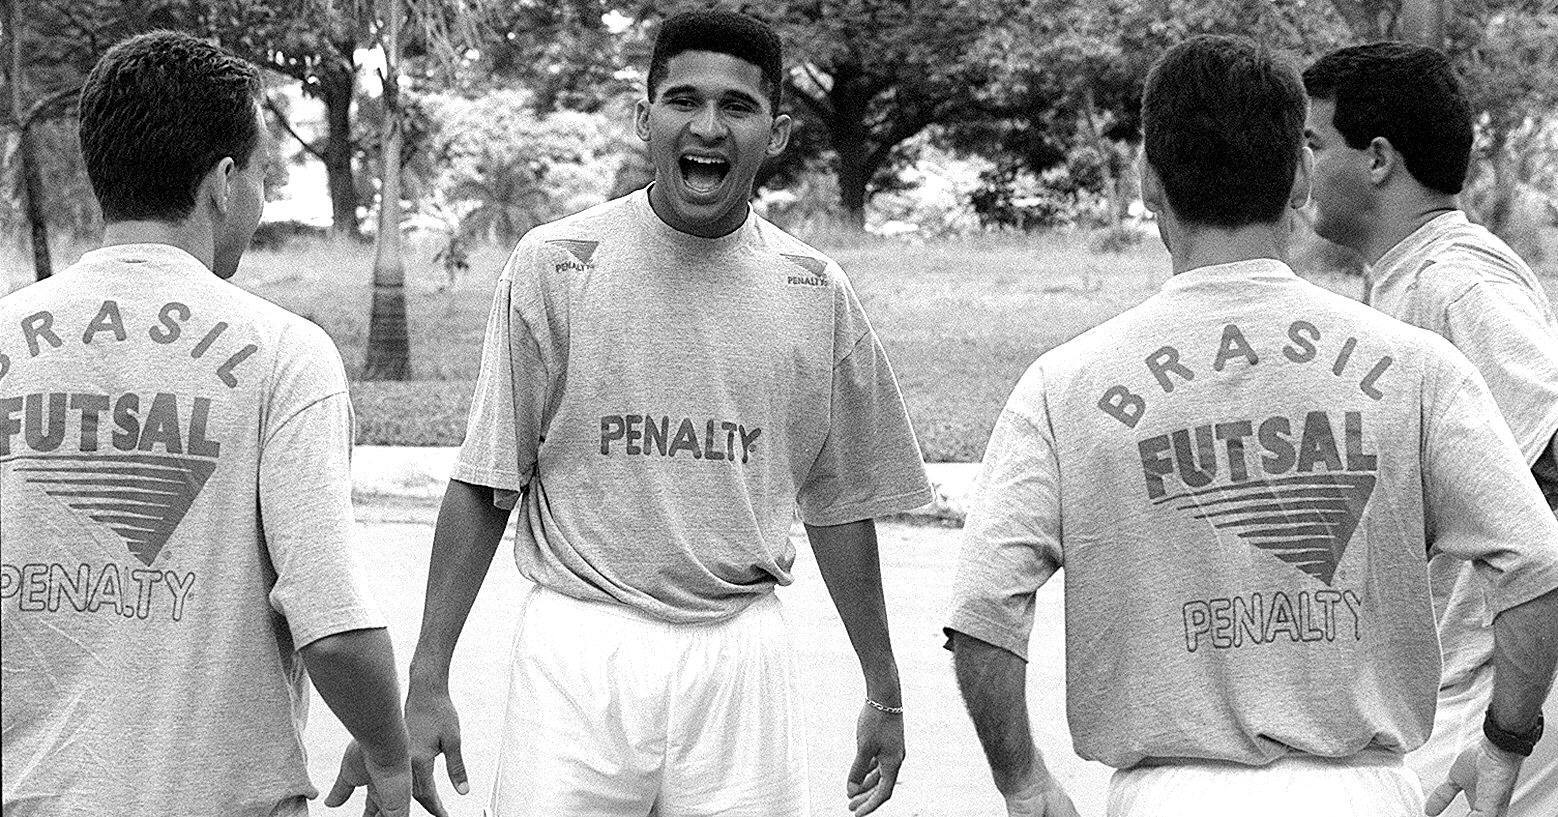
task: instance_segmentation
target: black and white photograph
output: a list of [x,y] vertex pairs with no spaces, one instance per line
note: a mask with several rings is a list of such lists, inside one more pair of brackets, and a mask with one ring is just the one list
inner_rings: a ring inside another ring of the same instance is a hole
[[0,0],[0,812],[6,817],[412,817],[1558,817],[1558,688],[1558,1],[1523,0]]

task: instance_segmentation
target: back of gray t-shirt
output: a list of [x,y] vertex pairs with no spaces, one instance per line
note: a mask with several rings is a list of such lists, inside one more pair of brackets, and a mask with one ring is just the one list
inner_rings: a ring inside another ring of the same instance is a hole
[[383,625],[357,588],[347,545],[351,530],[349,459],[351,417],[344,373],[334,346],[319,328],[219,279],[187,253],[163,244],[105,247],[49,280],[0,298],[0,619],[3,626],[4,814],[183,814],[264,815],[301,812],[315,792],[308,779],[300,731],[308,699],[306,674],[294,650],[332,633]]

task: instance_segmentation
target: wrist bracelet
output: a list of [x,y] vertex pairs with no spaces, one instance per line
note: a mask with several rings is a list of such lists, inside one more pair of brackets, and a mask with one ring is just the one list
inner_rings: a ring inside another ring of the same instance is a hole
[[1542,736],[1544,724],[1542,717],[1539,713],[1534,729],[1530,732],[1522,734],[1506,731],[1496,722],[1490,709],[1486,714],[1483,726],[1484,735],[1493,745],[1502,750],[1523,757],[1528,757]]
[[893,707],[882,704],[869,698],[865,699],[866,704],[882,712],[890,714],[902,714],[904,710],[903,706]]

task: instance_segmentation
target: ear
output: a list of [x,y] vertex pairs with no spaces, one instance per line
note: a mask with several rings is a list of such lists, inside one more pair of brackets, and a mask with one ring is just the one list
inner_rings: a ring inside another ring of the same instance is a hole
[[1369,179],[1375,185],[1381,185],[1388,181],[1397,168],[1401,161],[1400,155],[1387,139],[1383,137],[1374,137],[1364,150],[1367,155]]
[[1311,198],[1314,161],[1314,155],[1312,150],[1308,145],[1304,145],[1301,150],[1300,159],[1295,169],[1294,180],[1289,199],[1289,208],[1301,211],[1309,205]]
[[641,140],[647,143],[650,137],[649,117],[652,102],[645,98],[636,101],[634,112],[634,128],[637,135]]
[[1146,158],[1145,151],[1140,151],[1137,161],[1143,204],[1147,210],[1159,216],[1163,215],[1166,207],[1166,198],[1159,175],[1155,169]]
[[223,157],[203,179],[199,191],[199,196],[210,202],[216,215],[225,217],[229,210],[234,176],[238,171],[235,161],[230,157]]
[[767,158],[773,158],[781,154],[787,146],[793,125],[793,118],[787,114],[780,114],[774,118],[770,131],[770,136],[766,152]]

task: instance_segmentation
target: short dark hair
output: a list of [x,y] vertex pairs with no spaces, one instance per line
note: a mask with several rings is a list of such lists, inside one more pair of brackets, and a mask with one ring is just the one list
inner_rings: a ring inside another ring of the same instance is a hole
[[194,211],[196,191],[203,177],[224,157],[232,157],[239,167],[247,167],[260,140],[255,113],[262,80],[255,66],[187,33],[155,31],[128,38],[109,49],[91,71],[80,95],[79,134],[85,168],[106,222],[133,220],[180,221]]
[[783,48],[780,38],[767,24],[747,15],[723,10],[709,10],[679,13],[663,21],[656,39],[650,65],[647,86],[648,99],[655,100],[659,83],[664,81],[670,59],[685,51],[706,51],[726,54],[757,66],[762,72],[764,90],[768,94],[773,114],[777,114],[781,99]]
[[1202,35],[1173,46],[1152,67],[1147,78],[1142,103],[1145,155],[1161,179],[1166,196],[1176,216],[1188,223],[1228,228],[1278,220],[1286,208],[1303,148],[1303,131],[1307,103],[1299,74],[1291,64],[1246,38]]
[[1441,193],[1453,195],[1463,190],[1474,137],[1473,114],[1463,87],[1446,54],[1429,46],[1387,41],[1343,48],[1323,56],[1302,74],[1308,94],[1315,99],[1335,100],[1333,125],[1353,150],[1365,148],[1375,137],[1384,137],[1401,154],[1408,173],[1418,182]]

